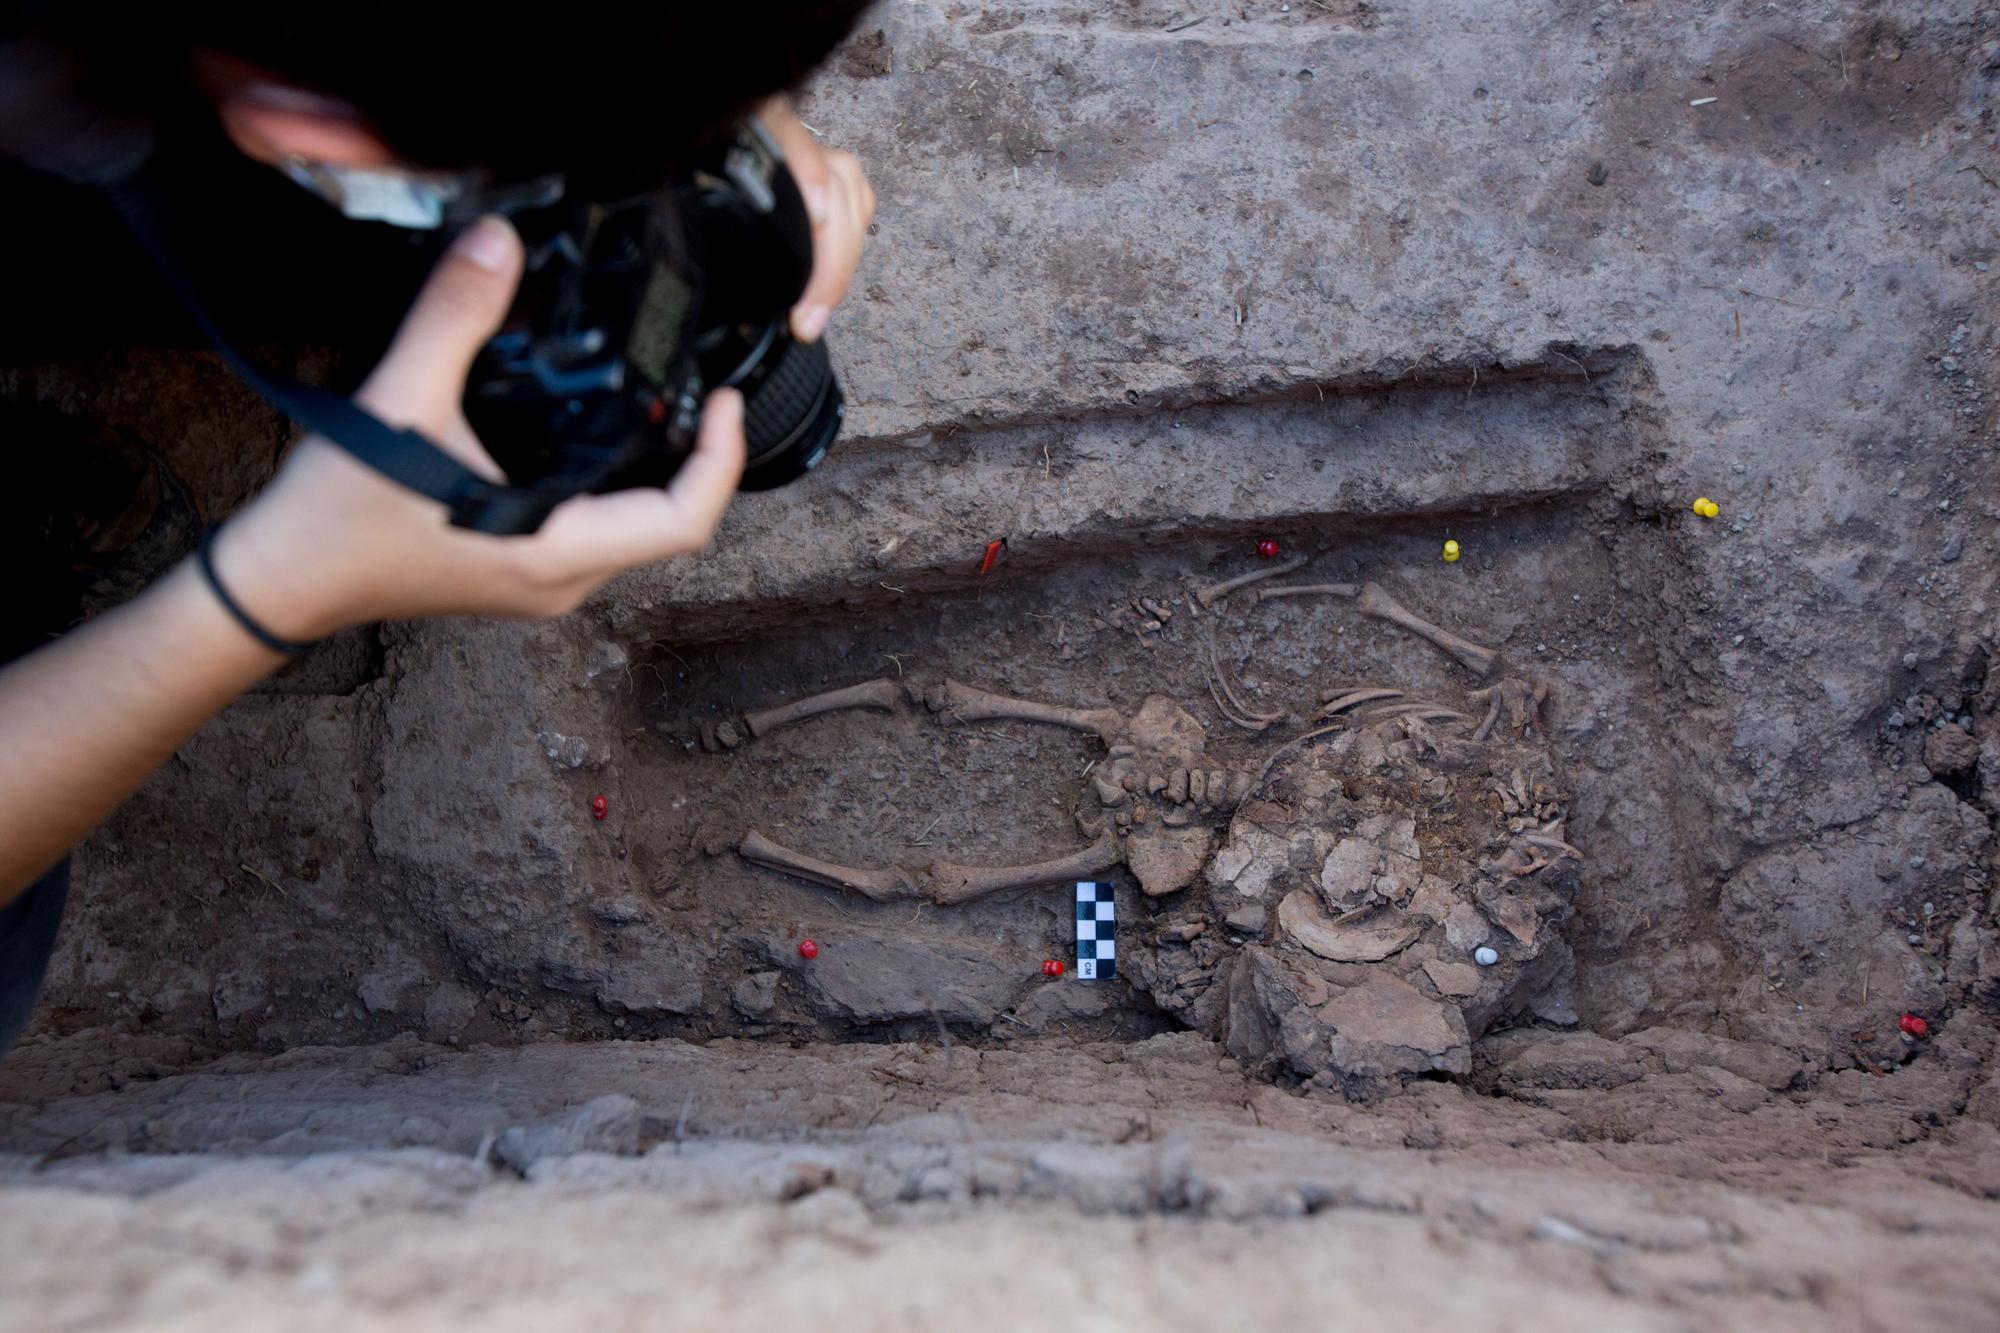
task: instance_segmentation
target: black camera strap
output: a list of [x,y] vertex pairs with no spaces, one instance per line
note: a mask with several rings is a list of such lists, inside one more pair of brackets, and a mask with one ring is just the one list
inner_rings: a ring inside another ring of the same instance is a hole
[[569,492],[552,492],[495,483],[482,477],[418,432],[390,426],[343,395],[261,371],[236,350],[207,313],[184,266],[177,261],[168,242],[158,196],[144,184],[142,173],[106,187],[106,193],[164,281],[235,373],[280,413],[339,446],[363,464],[400,485],[445,506],[454,525],[493,534],[532,533]]

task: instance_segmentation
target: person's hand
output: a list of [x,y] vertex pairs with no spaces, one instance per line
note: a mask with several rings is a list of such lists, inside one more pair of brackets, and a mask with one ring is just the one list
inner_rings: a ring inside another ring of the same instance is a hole
[[757,116],[778,143],[806,201],[813,226],[813,272],[804,293],[790,314],[793,337],[809,343],[823,335],[832,311],[845,296],[855,276],[877,201],[857,158],[850,152],[826,149],[797,116],[786,98],[770,99],[758,108]]
[[[629,567],[699,550],[710,539],[745,467],[741,397],[720,389],[707,398],[696,448],[667,489],[641,488],[565,500],[532,535],[497,537],[452,527],[443,507],[384,478],[317,435],[304,439],[266,490],[226,525],[216,540],[215,561],[222,582],[251,615],[280,637],[305,640],[372,620],[455,613],[530,616],[568,612],[605,579]],[[505,316],[521,273],[522,247],[510,224],[491,216],[469,227],[436,269],[356,400],[391,425],[413,428],[485,476],[501,477],[461,413],[463,384],[474,357]]]

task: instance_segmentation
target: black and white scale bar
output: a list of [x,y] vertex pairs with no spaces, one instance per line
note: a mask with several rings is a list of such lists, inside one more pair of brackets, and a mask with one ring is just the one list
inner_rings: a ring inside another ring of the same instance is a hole
[[1076,883],[1076,975],[1083,980],[1110,980],[1116,977],[1116,923],[1114,887],[1111,883],[1080,881]]

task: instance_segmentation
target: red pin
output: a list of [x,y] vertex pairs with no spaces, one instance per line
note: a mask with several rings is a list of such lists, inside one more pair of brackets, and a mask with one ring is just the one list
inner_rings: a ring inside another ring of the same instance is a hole
[[812,939],[808,938],[801,941],[798,946],[798,952],[801,957],[808,960],[815,959],[819,951],[817,943]]
[[1044,976],[1053,978],[1062,976],[1065,971],[1065,965],[1061,960],[1050,959],[1045,961],[1041,968]]
[[1280,552],[1279,543],[1274,539],[1267,538],[1258,541],[1256,545],[1256,552],[1259,557],[1267,560],[1276,558]]
[[1901,1031],[1914,1038],[1921,1039],[1927,1037],[1929,1030],[1928,1021],[1922,1017],[1912,1013],[1905,1013],[1900,1017],[1899,1024]]
[[608,815],[608,799],[603,795],[598,795],[591,799],[590,806],[592,817],[598,821],[604,821]]

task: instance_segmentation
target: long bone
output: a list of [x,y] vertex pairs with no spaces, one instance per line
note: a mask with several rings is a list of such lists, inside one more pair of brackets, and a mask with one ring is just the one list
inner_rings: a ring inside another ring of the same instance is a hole
[[1236,590],[1275,577],[1295,571],[1308,563],[1309,557],[1300,556],[1270,567],[1253,571],[1195,591],[1193,595],[1201,607],[1207,608]]
[[970,867],[937,860],[924,873],[931,900],[941,906],[954,906],[1007,890],[1085,878],[1119,863],[1124,858],[1117,836],[1107,831],[1088,847],[1061,857],[1033,864],[997,867]]
[[810,696],[787,704],[746,715],[745,722],[753,737],[761,738],[780,728],[826,713],[848,709],[895,710],[906,699],[904,689],[892,680],[884,678]]
[[933,712],[968,722],[992,720],[1017,720],[1050,724],[1093,733],[1108,745],[1115,743],[1127,728],[1127,719],[1113,708],[1076,709],[1001,696],[948,679],[925,695],[926,706]]
[[1359,584],[1336,583],[1260,589],[1257,595],[1258,602],[1278,597],[1315,594],[1354,598],[1358,609],[1367,615],[1396,625],[1430,642],[1482,678],[1491,674],[1499,662],[1498,652],[1469,641],[1423,619],[1404,607],[1373,581]]
[[754,830],[742,838],[737,849],[742,859],[816,883],[853,892],[878,903],[924,898],[940,906],[956,906],[1006,890],[1067,881],[1097,873],[1119,863],[1124,857],[1117,836],[1108,831],[1084,849],[1042,862],[1019,865],[988,867],[966,866],[939,860],[911,872],[895,867],[876,869],[849,867],[816,858],[780,845]]
[[857,893],[877,903],[922,898],[922,891],[898,869],[863,869],[848,867],[811,857],[778,844],[754,830],[744,836],[736,849],[743,859],[816,883]]

